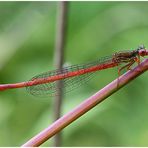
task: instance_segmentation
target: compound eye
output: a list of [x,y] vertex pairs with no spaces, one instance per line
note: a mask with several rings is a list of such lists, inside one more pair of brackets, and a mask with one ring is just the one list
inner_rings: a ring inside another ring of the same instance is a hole
[[141,56],[145,56],[146,52],[145,49],[141,49],[139,52],[140,57]]

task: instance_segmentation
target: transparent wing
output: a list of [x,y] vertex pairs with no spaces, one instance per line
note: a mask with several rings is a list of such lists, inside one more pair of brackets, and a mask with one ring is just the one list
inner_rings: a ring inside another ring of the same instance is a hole
[[52,76],[57,76],[61,74],[63,75],[63,79],[61,80],[51,82],[47,83],[30,86],[27,86],[26,88],[29,93],[36,96],[53,96],[58,95],[59,90],[58,87],[57,82],[60,81],[61,81],[63,87],[59,89],[63,89],[65,93],[66,93],[76,88],[77,88],[88,81],[93,75],[96,72],[91,72],[83,74],[84,75],[79,75],[72,77],[68,77],[66,76],[68,72],[73,72],[78,71],[82,69],[86,69],[95,65],[98,65],[102,63],[107,62],[111,60],[111,59],[110,55],[109,57],[102,58],[96,61],[90,63],[78,65],[75,65],[63,68],[60,70],[51,71],[43,73],[32,78],[31,81],[34,81],[40,78],[46,78]]
[[41,96],[39,97],[46,96],[54,96],[59,95],[58,93],[59,91],[57,90],[59,90],[57,83],[59,81],[61,81],[63,85],[62,85],[63,87],[59,89],[62,89],[63,89],[64,93],[67,93],[71,91],[76,88],[80,87],[80,86],[88,81],[92,77],[94,73],[89,73],[82,75],[69,78],[63,79],[64,80],[59,80],[54,82],[48,83],[37,85],[27,87],[27,91],[31,94],[35,96]]

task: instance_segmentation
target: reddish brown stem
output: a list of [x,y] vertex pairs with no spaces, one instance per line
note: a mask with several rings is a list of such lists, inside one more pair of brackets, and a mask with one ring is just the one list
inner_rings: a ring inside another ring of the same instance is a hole
[[[29,147],[38,146],[42,144],[47,140],[67,126],[74,121],[87,112],[92,108],[114,93],[122,87],[127,84],[132,80],[139,76],[140,75],[147,70],[148,70],[148,59],[146,59],[132,70],[131,70],[127,72],[123,75],[109,84],[92,96],[84,101],[70,112],[65,115],[56,121],[51,125],[35,136],[23,145],[21,146],[25,147]],[[117,86],[117,82],[118,84],[118,89]]]

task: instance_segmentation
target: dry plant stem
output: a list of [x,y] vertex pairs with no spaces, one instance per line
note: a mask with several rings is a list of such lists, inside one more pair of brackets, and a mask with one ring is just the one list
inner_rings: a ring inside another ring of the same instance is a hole
[[[55,49],[55,65],[56,69],[61,69],[63,65],[64,59],[64,49],[66,36],[67,16],[67,3],[69,2],[62,1],[60,2],[58,2],[58,6],[57,7],[58,11],[57,18],[56,38]],[[58,81],[57,84],[57,86],[58,90],[57,90],[59,95],[55,96],[54,109],[54,119],[57,120],[61,115],[62,100],[63,92],[61,88],[63,88],[63,86],[62,81]],[[54,136],[54,146],[57,147],[61,146],[62,140],[61,132]]]
[[[123,75],[121,76],[117,79],[113,81],[95,94],[89,98],[84,101],[70,112],[65,115],[56,121],[47,128],[45,129],[27,142],[23,145],[25,147],[38,146],[40,145],[57,133],[74,121],[87,112],[92,108],[98,104],[111,95],[125,85],[129,83],[129,82],[137,77],[147,70],[148,70],[148,59],[146,59],[140,64],[134,68],[134,69],[127,72]],[[118,83],[118,89],[117,86],[117,81]]]

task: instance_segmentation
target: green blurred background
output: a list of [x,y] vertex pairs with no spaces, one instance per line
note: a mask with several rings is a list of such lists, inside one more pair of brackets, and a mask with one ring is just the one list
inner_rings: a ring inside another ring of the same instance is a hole
[[[65,59],[66,63],[73,64],[82,63],[95,60],[102,56],[111,54],[113,52],[126,49],[133,49],[137,48],[139,44],[143,44],[148,48],[148,2],[70,2],[69,5],[67,34],[65,52]],[[57,6],[58,2],[0,2],[0,83],[14,83],[28,80],[35,75],[50,70],[54,69],[53,63],[54,55],[56,27]],[[90,111],[82,117],[63,130],[63,146],[148,146],[148,97],[148,84],[147,73],[145,73],[129,84]],[[50,97],[42,98],[34,97],[27,93],[25,89],[14,89],[9,91],[0,92],[0,146],[20,146],[28,140],[53,122],[53,107],[54,99]],[[100,72],[84,86],[65,95],[62,110],[62,114],[66,113],[97,91],[117,77],[117,68]],[[45,143],[41,146],[53,146],[53,138]]]

